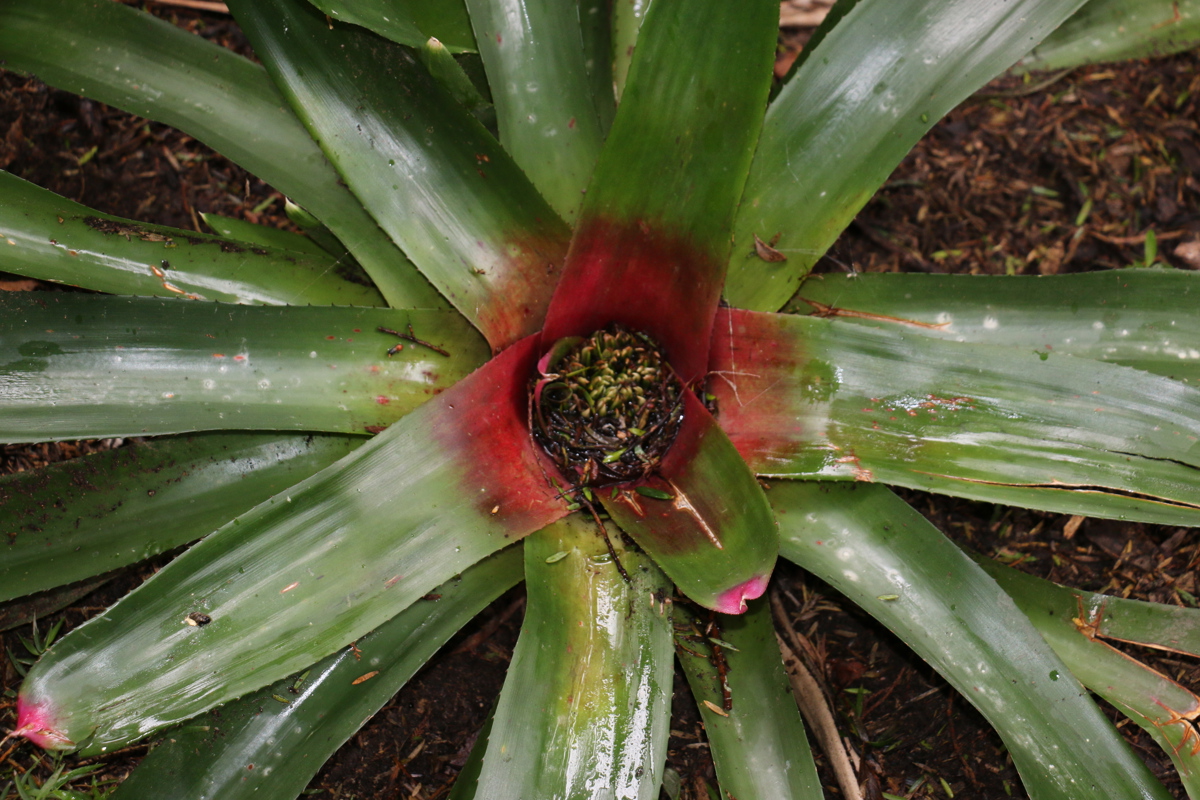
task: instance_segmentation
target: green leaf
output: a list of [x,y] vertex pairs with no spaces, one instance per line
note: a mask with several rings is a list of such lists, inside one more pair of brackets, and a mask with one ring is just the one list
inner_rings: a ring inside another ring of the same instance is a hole
[[607,0],[580,0],[579,5],[580,26],[585,60],[592,86],[591,93],[594,101],[602,135],[606,136],[611,126],[616,110],[616,100],[613,69],[614,65],[613,36],[613,17],[615,12]]
[[219,236],[244,242],[299,252],[318,257],[327,257],[328,253],[315,240],[304,234],[211,213],[198,212],[205,224]]
[[613,46],[612,50],[613,60],[613,82],[616,98],[620,99],[624,91],[633,57],[640,28],[652,0],[645,0],[645,2],[620,2],[613,4]]
[[755,473],[767,475],[877,481],[972,498],[1080,514],[1190,525],[1200,524],[1200,446],[1200,391],[1184,384],[1125,367],[1023,348],[941,341],[908,331],[911,326],[880,320],[878,328],[836,320],[723,310],[716,326],[712,391],[717,397],[720,423]]
[[1075,67],[1085,64],[1163,56],[1200,46],[1200,0],[1090,0],[1083,7],[1053,32],[1017,64],[1016,71],[1052,70]]
[[[60,293],[7,293],[0,302],[0,442],[175,433],[200,430],[291,430],[366,433],[392,422],[465,376],[486,358],[487,349],[474,330],[454,312],[312,307],[251,307],[187,301]],[[387,349],[401,341],[377,330],[378,325],[404,332],[410,324],[418,337],[447,351],[449,356],[410,342],[393,357]]]
[[[576,514],[544,529],[525,540],[525,567],[528,595],[526,615],[491,728],[475,796],[492,800],[564,797],[653,799],[658,796],[668,739],[673,668],[670,605],[664,602],[671,585],[647,557],[611,540],[630,582],[622,577],[594,523]],[[570,555],[552,564],[547,557],[565,549]]]
[[670,499],[662,499],[623,486],[596,492],[611,518],[646,551],[689,599],[726,614],[745,613],[746,601],[761,596],[776,561],[778,545],[775,526],[760,486],[724,433],[692,393],[685,393],[684,421],[668,453],[643,485]]
[[276,82],[365,207],[447,299],[481,330],[495,350],[539,329],[565,253],[568,230],[489,133],[430,76],[412,51],[351,26],[328,27],[323,17],[303,0],[240,0],[229,4]]
[[[30,672],[18,700],[18,732],[44,747],[96,753],[111,750],[294,673],[366,634],[449,578],[515,540],[564,516],[565,504],[539,473],[524,430],[525,407],[512,402],[526,382],[512,378],[514,363],[527,364],[534,352],[529,341],[515,346],[340,461],[259,506],[202,540],[109,610],[63,638]],[[185,616],[198,611],[212,620],[202,626],[185,625]],[[490,406],[470,401],[480,391],[492,396]]]
[[583,46],[579,3],[556,0],[466,0],[495,102],[501,143],[553,208],[569,224],[577,217],[603,138]]
[[[494,129],[495,110],[489,99],[485,98],[476,84],[463,66],[470,63],[464,58],[457,58],[450,53],[442,43],[435,38],[431,38],[417,48],[422,63],[431,76],[445,89],[452,98],[466,109],[490,130]],[[482,61],[474,57],[479,64],[482,72]]]
[[729,251],[728,235],[735,207],[745,181],[755,143],[762,127],[764,106],[769,88],[778,20],[778,5],[766,0],[752,0],[734,6],[719,0],[698,0],[685,6],[669,3],[651,5],[640,33],[630,79],[588,194],[581,226],[598,217],[641,222],[690,239],[695,246],[723,257]]
[[116,569],[198,539],[261,502],[340,459],[365,440],[349,437],[219,433],[146,442],[0,478],[0,519],[7,520],[0,564],[0,601],[34,593]]
[[1066,588],[975,556],[976,562],[997,581],[1035,625],[1042,636],[1085,686],[1111,703],[1150,734],[1172,760],[1191,799],[1200,796],[1200,751],[1196,747],[1197,733],[1191,720],[1200,714],[1200,697],[1174,680],[1107,643],[1104,638],[1142,643],[1177,651],[1175,640],[1181,633],[1195,642],[1200,620],[1200,611],[1125,599]]
[[[294,676],[227,704],[209,717],[198,717],[173,732],[146,757],[110,800],[143,800],[150,797],[186,797],[192,800],[295,800],[331,754],[373,716],[451,636],[492,600],[517,583],[522,577],[522,549],[512,546],[472,566],[355,643],[355,648],[344,649],[305,670],[303,681]],[[369,680],[358,680],[373,671]]]
[[[704,636],[708,624],[703,617],[694,620],[690,632],[676,624],[677,654],[699,708],[720,784],[726,795],[738,798],[771,798],[775,800],[821,800],[824,796],[796,703],[790,701],[789,682],[784,671],[767,600],[752,601],[749,612],[739,617],[713,617],[714,633]],[[731,648],[710,641],[716,636]],[[675,606],[676,616],[685,613],[679,605]],[[731,703],[725,705],[725,688]]]
[[[935,3],[924,0],[861,0],[821,40],[770,106],[735,226],[726,297],[735,307],[772,311],[782,307],[811,268],[912,147],[939,118],[1012,63],[1082,4],[1083,0],[949,0]],[[783,262],[766,262],[755,255],[755,235],[788,258]]]
[[[1114,797],[1165,798],[1170,796],[1138,758],[1008,596],[980,568],[916,512],[884,487],[781,482],[767,493],[782,527],[782,554],[829,583],[898,635],[904,642],[939,671],[999,732],[1033,800],[1109,800]],[[878,600],[885,593],[900,595],[896,600]]]
[[96,212],[0,170],[0,244],[5,245],[5,270],[16,274],[113,293],[175,297],[273,305],[304,303],[378,306],[385,304],[376,289],[352,283],[339,276],[331,258],[238,242],[193,232],[135,222]]
[[389,304],[399,307],[445,308],[444,302],[350,194],[298,120],[290,112],[262,68],[224,48],[123,4],[72,0],[48,0],[44,2],[0,5],[0,56],[9,68],[29,71],[50,84],[174,126],[210,146],[292,198],[326,223],[370,274]]
[[[832,314],[845,321],[877,326],[890,323],[877,315],[918,323],[902,326],[906,332],[950,341],[998,344],[1125,365],[1200,387],[1200,320],[1194,312],[1200,295],[1200,275],[1178,270],[1120,270],[1057,276],[992,276],[892,274],[865,274],[854,277],[815,275],[805,282],[791,306],[801,313]],[[823,310],[812,302],[833,308]]]
[[395,42],[412,47],[423,45],[429,37],[434,37],[453,53],[474,51],[476,46],[464,0],[409,0],[399,3],[382,0],[310,0],[312,4],[335,20],[359,25]]

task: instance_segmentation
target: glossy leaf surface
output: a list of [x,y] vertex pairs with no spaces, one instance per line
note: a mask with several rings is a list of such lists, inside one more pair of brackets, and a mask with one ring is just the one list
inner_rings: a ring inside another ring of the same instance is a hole
[[0,546],[0,601],[31,594],[125,566],[201,538],[252,507],[338,460],[365,440],[354,437],[219,433],[150,441],[0,478],[0,519],[5,519],[6,540]]
[[782,554],[829,583],[898,635],[908,646],[937,669],[1000,733],[1033,800],[1109,800],[1114,797],[1165,798],[1170,797],[1011,600],[976,564],[915,511],[884,487],[780,482],[767,493],[781,525]]
[[[767,600],[751,602],[749,611],[740,617],[714,617],[718,624],[708,633],[708,622],[701,616],[688,628],[676,627],[677,654],[698,706],[721,788],[727,796],[738,798],[771,798],[775,800],[823,800],[824,796],[802,722],[783,667]],[[730,703],[726,707],[724,691],[727,687]],[[687,613],[676,606],[677,617]],[[716,644],[713,639],[733,646]]]
[[[955,0],[933,3],[922,0],[861,0],[827,33],[771,104],[738,213],[725,298],[736,307],[773,312],[784,305],[806,274],[917,141],[947,112],[1015,61],[1077,9],[1085,0]],[[766,262],[755,255],[755,235],[788,258],[783,262]]]
[[685,392],[684,423],[666,456],[651,475],[633,486],[601,487],[594,492],[614,521],[647,552],[687,597],[701,605],[728,614],[745,613],[747,601],[762,595],[775,563],[778,547],[776,528],[759,484],[724,433],[693,394]]
[[112,800],[186,797],[190,800],[295,800],[328,757],[386,703],[444,643],[487,604],[522,579],[522,549],[508,548],[466,570],[359,640],[301,673],[220,707],[220,711],[192,720],[168,735],[119,787]]
[[99,213],[0,170],[0,192],[6,200],[0,207],[0,243],[6,244],[4,269],[15,274],[106,292],[272,305],[316,303],[335,305],[384,306],[383,298],[375,289],[342,279],[332,258],[235,241],[162,226],[143,224]]
[[591,94],[594,100],[602,134],[606,136],[614,117],[616,108],[613,70],[614,65],[613,24],[614,10],[608,0],[579,0],[579,16],[585,61],[591,84]]
[[774,3],[760,0],[734,5],[715,0],[684,4],[665,3],[651,7],[641,31],[631,78],[597,167],[542,337],[546,347],[563,336],[584,335],[613,321],[649,333],[664,347],[675,370],[686,384],[703,372],[709,335],[724,276],[729,229],[760,127],[770,79],[779,10]]
[[300,252],[324,258],[328,253],[321,245],[307,235],[244,220],[199,211],[199,215],[206,225],[220,237]]
[[[174,433],[201,430],[289,430],[367,433],[390,423],[462,378],[485,359],[488,350],[475,331],[453,312],[319,307],[250,307],[188,301],[59,293],[13,293],[0,297],[0,438],[8,442]],[[375,329],[380,326],[404,332],[411,323],[420,338],[444,348],[450,357],[410,342],[396,355],[388,357],[387,348],[402,342]]]
[[395,42],[412,47],[421,46],[430,37],[436,38],[452,52],[474,51],[476,47],[467,11],[462,0],[408,0],[402,4],[385,0],[310,0],[312,4],[335,20],[363,26]]
[[569,223],[577,217],[603,138],[583,41],[579,3],[556,0],[467,0],[496,108],[500,139],[514,160],[558,214]]
[[1200,795],[1200,744],[1192,720],[1200,715],[1200,697],[1171,678],[1103,640],[1111,637],[1112,620],[1117,620],[1116,627],[1134,636],[1129,640],[1174,649],[1170,642],[1154,644],[1165,623],[1174,623],[1168,641],[1182,635],[1194,640],[1200,618],[1200,610],[1142,602],[1067,588],[1003,566],[976,555],[975,559],[1000,585],[1032,621],[1047,642],[1083,684],[1109,702],[1149,733],[1171,758],[1190,797]]
[[[1056,276],[990,276],[899,274],[864,274],[853,278],[831,275],[811,277],[789,305],[800,313],[837,314],[840,320],[875,326],[889,323],[878,315],[919,323],[901,326],[906,333],[957,342],[998,344],[1121,364],[1200,387],[1200,321],[1195,312],[1200,296],[1200,275],[1178,270],[1137,270],[1129,269]],[[834,308],[833,312],[813,306],[804,299]]]
[[1200,0],[1090,0],[1084,6],[1043,41],[1017,65],[1017,70],[1051,70],[1075,67],[1084,64],[1163,56],[1200,46]]
[[79,0],[48,0],[36,3],[7,3],[0,7],[0,56],[10,68],[30,71],[48,83],[179,128],[277,188],[325,222],[366,269],[390,304],[402,307],[444,308],[444,302],[405,258],[348,191],[295,116],[290,113],[262,68],[222,47],[126,5]]
[[489,133],[430,76],[412,50],[382,40],[355,26],[327,26],[324,17],[303,0],[259,0],[230,4],[258,53],[290,102],[365,207],[452,304],[479,328],[497,351],[539,328],[565,253],[568,230]]
[[524,622],[490,731],[475,797],[494,800],[560,797],[606,800],[657,798],[666,755],[673,670],[670,605],[663,602],[671,584],[645,555],[612,542],[632,583],[625,583],[593,521],[576,514],[529,537],[524,544],[528,603]]
[[[514,362],[532,353],[528,342],[513,348],[334,465],[241,516],[187,551],[115,606],[64,637],[31,670],[18,701],[18,731],[41,746],[95,753],[115,748],[301,670],[374,629],[449,578],[515,540],[564,516],[566,506],[535,469],[512,454],[529,450],[524,439],[512,441],[505,433],[524,422],[510,401],[518,389],[509,378]],[[184,617],[193,612],[206,614],[212,621],[202,626],[185,625]],[[481,390],[493,395],[493,404],[483,408],[469,399]]]
[[756,474],[879,481],[960,496],[1072,513],[1190,525],[1200,523],[1200,492],[1196,479],[1200,455],[1200,392],[1188,385],[1125,367],[1023,348],[941,341],[907,331],[908,325],[882,321],[878,327],[826,319],[732,311],[720,315],[715,338],[712,390],[718,399],[720,423]]

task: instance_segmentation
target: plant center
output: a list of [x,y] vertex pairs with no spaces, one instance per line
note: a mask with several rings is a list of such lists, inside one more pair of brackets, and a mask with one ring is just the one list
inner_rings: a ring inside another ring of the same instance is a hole
[[647,335],[614,326],[582,338],[576,337],[560,340],[540,362],[532,385],[531,422],[535,439],[577,487],[599,486],[635,480],[651,472],[660,462],[676,436],[683,417],[683,389],[657,343]]

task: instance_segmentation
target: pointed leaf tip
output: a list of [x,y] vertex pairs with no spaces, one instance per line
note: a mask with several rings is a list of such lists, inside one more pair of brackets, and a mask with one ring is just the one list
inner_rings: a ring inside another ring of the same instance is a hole
[[756,576],[730,589],[718,594],[712,608],[720,613],[737,615],[744,614],[748,609],[748,601],[756,599],[763,595],[769,582],[770,574]]
[[55,715],[50,708],[49,703],[32,703],[22,696],[17,699],[18,721],[17,728],[9,735],[22,737],[47,750],[69,750],[75,748],[76,744],[55,728]]

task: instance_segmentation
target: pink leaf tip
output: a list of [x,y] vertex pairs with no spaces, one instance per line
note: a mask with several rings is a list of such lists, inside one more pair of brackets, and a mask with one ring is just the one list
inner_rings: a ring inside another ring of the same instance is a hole
[[17,702],[18,718],[17,728],[9,735],[23,737],[44,749],[51,750],[68,750],[75,747],[75,743],[55,729],[51,713],[44,704],[33,704],[19,697]]
[[748,608],[747,601],[755,599],[763,595],[766,589],[770,575],[760,575],[752,578],[717,595],[713,608],[720,613],[733,614],[744,614]]

